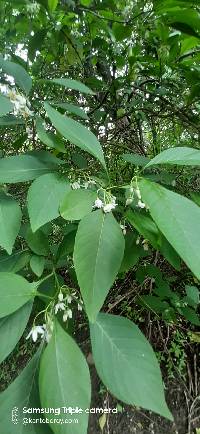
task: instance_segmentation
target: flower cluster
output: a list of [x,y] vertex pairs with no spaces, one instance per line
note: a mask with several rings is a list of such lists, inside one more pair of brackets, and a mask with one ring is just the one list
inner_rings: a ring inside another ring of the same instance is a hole
[[38,13],[40,9],[40,5],[36,2],[32,2],[32,3],[27,4],[26,8],[28,13],[32,14],[30,15],[36,14]]
[[69,306],[72,302],[74,299],[78,304],[78,310],[81,311],[82,311],[82,300],[77,300],[77,298],[75,294],[73,292],[72,295],[67,294],[65,298],[64,299],[64,295],[60,289],[60,292],[58,296],[58,302],[55,304],[54,309],[55,314],[56,314],[60,311],[63,311],[63,321],[66,322],[67,320],[72,318],[73,312],[72,314],[72,310]]
[[104,212],[104,213],[108,213],[112,211],[117,205],[116,201],[116,197],[109,194],[106,199],[107,200],[103,201],[99,198],[96,199],[93,207],[96,208],[100,209],[102,208]]
[[58,301],[55,306],[54,309],[56,315],[59,311],[63,311],[63,321],[66,322],[67,320],[72,318],[72,312],[71,308],[68,307],[68,304],[71,304],[72,300],[72,297],[69,295],[67,295],[64,299],[64,296],[61,290],[58,296]]
[[138,186],[134,189],[132,185],[131,184],[129,191],[129,196],[126,200],[126,206],[130,205],[133,201],[134,197],[134,195],[136,196],[138,203],[137,201],[137,206],[142,209],[147,208],[145,203],[143,201],[142,203],[141,193]]
[[14,116],[21,115],[25,118],[29,118],[28,117],[33,115],[33,113],[30,109],[30,104],[28,100],[22,95],[18,93],[17,93],[15,89],[11,89],[7,86],[6,85],[3,91],[3,92],[10,100],[14,107],[13,110]]
[[71,184],[71,188],[75,190],[80,189],[82,186],[84,189],[88,189],[91,185],[95,185],[96,184],[95,180],[90,179],[87,181],[85,181],[81,186],[81,182],[79,178],[78,181],[76,181],[72,183]]

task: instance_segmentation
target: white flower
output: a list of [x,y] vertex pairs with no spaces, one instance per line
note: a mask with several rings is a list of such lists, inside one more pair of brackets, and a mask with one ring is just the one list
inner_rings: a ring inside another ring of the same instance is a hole
[[27,104],[26,99],[23,95],[17,94],[15,95],[15,99],[20,105],[21,106],[26,106],[26,102]]
[[27,12],[31,14],[37,13],[40,9],[40,5],[36,2],[32,2],[32,5],[31,3],[27,4],[26,9],[27,7]]
[[83,308],[81,304],[79,302],[78,304],[78,311],[82,311]]
[[121,224],[120,225],[120,226],[124,235],[126,235],[126,226]]
[[26,118],[30,116],[33,116],[34,112],[33,114],[33,110],[32,112],[26,105],[25,107],[21,109],[21,113],[24,118]]
[[59,310],[63,310],[64,311],[66,307],[64,303],[60,302],[56,304],[54,308],[55,312],[55,314],[57,314]]
[[176,185],[176,180],[173,180],[171,184],[174,188]]
[[8,87],[7,91],[7,95],[11,102],[14,102],[16,100],[17,94],[15,89],[9,89]]
[[87,189],[88,189],[89,184],[90,183],[86,181],[84,184],[84,188]]
[[141,194],[139,188],[136,188],[135,192],[139,200],[141,200]]
[[142,244],[144,251],[148,251],[149,249],[148,240],[143,240]]
[[68,304],[70,304],[72,302],[72,298],[71,295],[67,295],[66,298]]
[[99,208],[99,209],[103,207],[104,204],[103,203],[101,199],[97,198],[94,204],[94,207]]
[[63,317],[63,321],[66,322],[68,319],[69,317],[71,320],[72,316],[72,311],[69,307],[69,309],[65,310]]
[[58,297],[59,302],[62,302],[64,297],[62,292],[60,290]]
[[79,189],[80,189],[80,183],[79,182],[75,182],[71,184],[72,189],[76,189],[74,190]]
[[40,336],[43,337],[45,333],[44,326],[33,326],[31,330],[26,338],[26,339],[30,339],[28,338],[32,337],[33,342],[36,342],[38,338],[38,335],[42,335]]
[[133,201],[133,199],[134,198],[130,197],[126,199],[126,206],[130,205]]
[[[112,196],[111,199],[111,203],[114,204],[115,204],[116,201],[116,197],[114,196]],[[117,205],[115,205],[115,206],[116,206]]]
[[28,138],[32,138],[32,129],[28,127],[26,128],[26,132],[28,136]]
[[54,327],[54,323],[51,317],[49,316],[48,315],[47,324],[43,324],[44,332],[45,332],[44,336],[47,343],[49,342],[52,336]]
[[108,213],[112,211],[117,205],[116,203],[109,203],[103,206],[103,211],[106,213]]
[[143,246],[144,251],[148,251],[149,249],[149,247],[147,243],[144,243]]
[[10,90],[8,85],[3,85],[3,83],[0,87],[0,90],[3,95],[7,95],[7,97]]
[[144,209],[146,207],[145,203],[144,203],[140,200],[139,199],[137,206],[142,209]]
[[136,240],[136,245],[139,245],[140,241],[140,236],[138,236]]

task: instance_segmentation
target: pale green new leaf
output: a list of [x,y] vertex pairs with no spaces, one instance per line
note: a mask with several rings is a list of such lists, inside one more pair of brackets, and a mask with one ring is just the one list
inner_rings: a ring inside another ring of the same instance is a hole
[[139,406],[157,413],[171,420],[172,416],[166,404],[160,370],[156,357],[149,343],[136,325],[129,320],[125,318],[113,315],[100,313],[97,317],[96,323],[90,325],[91,333],[91,338],[94,361],[99,375],[104,384],[116,398],[128,404]]
[[22,215],[20,207],[18,203],[10,196],[2,192],[0,195],[0,246],[2,247],[11,255],[13,247],[20,228]]
[[5,115],[13,110],[13,105],[8,98],[2,95],[0,95],[0,116],[4,116]]
[[47,103],[44,104],[45,109],[52,123],[59,132],[68,140],[75,145],[89,153],[99,160],[105,169],[105,162],[103,152],[100,144],[98,140],[95,135],[84,126],[76,121],[66,116],[61,114]]
[[77,277],[85,305],[86,311],[90,321],[94,321],[103,304],[109,290],[114,282],[120,267],[123,257],[125,244],[121,229],[119,225],[111,213],[105,214],[99,209],[84,217],[79,224],[78,230],[76,235],[74,251],[74,264]]
[[155,183],[142,179],[139,183],[143,201],[148,205],[152,217],[161,231],[183,260],[199,280],[200,278],[200,208],[193,202],[186,198]]
[[10,315],[0,319],[0,339],[1,343],[0,348],[0,363],[2,363],[5,359],[12,351],[16,345],[23,333],[28,321],[32,308],[32,302],[27,303],[15,312]]
[[159,154],[148,163],[145,167],[146,168],[155,165],[163,164],[176,165],[200,165],[200,150],[192,148],[186,147],[174,147],[176,148],[172,148],[165,150]]
[[72,190],[67,193],[61,203],[60,208],[60,213],[63,218],[67,220],[79,220],[92,211],[92,210],[96,196],[97,196],[96,192],[86,190],[82,189],[77,189],[79,190]]
[[7,316],[14,312],[29,301],[29,300],[33,299],[34,295],[33,286],[27,281],[23,277],[13,273],[1,272],[0,275],[0,318]]
[[68,181],[56,173],[50,173],[42,176],[36,179],[29,188],[27,200],[28,204],[28,209],[31,225],[33,232],[48,222],[55,219],[59,216],[59,208],[60,202],[64,199],[65,195],[70,189],[70,185]]
[[76,80],[65,78],[59,78],[51,80],[51,82],[70,89],[76,90],[82,93],[91,94],[93,94],[93,91],[88,87],[84,84]]
[[61,408],[61,414],[55,417],[59,419],[66,418],[67,415],[62,411],[62,407],[82,408],[83,413],[77,413],[74,415],[78,422],[73,424],[63,425],[58,423],[50,425],[52,430],[55,434],[87,434],[88,414],[84,411],[90,406],[91,390],[89,369],[86,361],[82,353],[74,340],[63,329],[57,320],[54,325],[54,332],[49,344],[42,355],[39,378],[39,383],[41,403],[44,408]]

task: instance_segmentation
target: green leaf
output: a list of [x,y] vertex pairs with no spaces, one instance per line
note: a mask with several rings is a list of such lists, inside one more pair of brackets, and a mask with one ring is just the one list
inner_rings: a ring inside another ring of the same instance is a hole
[[143,166],[147,165],[147,164],[150,160],[146,157],[142,155],[136,153],[134,154],[129,154],[127,153],[122,155],[123,160],[134,165],[139,166]]
[[56,150],[60,152],[65,153],[66,151],[65,145],[58,135],[55,134],[51,132],[47,132],[44,127],[43,125],[43,121],[42,119],[38,117],[36,121],[36,129],[39,140],[43,143],[50,148],[56,149]]
[[2,56],[0,56],[0,68],[2,68],[3,72],[13,77],[14,77],[15,82],[27,95],[30,91],[32,86],[32,80],[31,78],[24,68],[20,65],[13,62],[7,61],[9,60],[4,60]]
[[60,244],[56,254],[56,258],[57,262],[64,257],[68,255],[73,252],[74,248],[75,238],[76,234],[76,230],[73,230],[66,235],[65,236]]
[[148,163],[145,167],[146,168],[151,166],[160,164],[181,165],[200,165],[200,150],[195,149],[186,147],[178,147],[176,148],[172,148],[165,150],[159,154]]
[[44,270],[45,261],[45,257],[42,256],[32,255],[30,261],[30,266],[33,272],[39,277],[41,276]]
[[32,302],[27,303],[15,312],[10,315],[0,319],[0,339],[1,343],[0,350],[0,363],[2,363],[5,359],[12,351],[21,337],[27,324],[32,308]]
[[37,50],[38,51],[40,51],[42,46],[44,42],[44,40],[47,34],[47,29],[44,28],[40,30],[36,32],[35,32],[33,36],[29,38],[28,49],[28,55],[29,59],[33,62],[35,58]]
[[27,227],[25,231],[25,238],[28,245],[33,252],[37,255],[47,256],[49,253],[49,245],[47,236],[39,229],[33,233],[30,227]]
[[178,255],[174,249],[160,231],[154,222],[149,215],[143,214],[139,212],[129,210],[126,214],[129,221],[144,238],[147,239],[154,248],[154,249],[159,250],[168,261],[175,269],[180,270],[180,259]]
[[165,402],[164,394],[161,375],[158,363],[155,355],[149,343],[136,325],[129,320],[125,318],[108,314],[99,313],[96,322],[90,326],[93,355],[98,374],[105,385],[116,398],[128,404],[139,406],[157,413],[171,420],[172,416]]
[[33,286],[28,282],[21,276],[12,273],[2,272],[0,274],[0,318],[9,315],[14,312],[34,297]]
[[80,221],[75,241],[74,254],[74,263],[75,269],[88,316],[91,321],[95,320],[97,314],[102,306],[108,292],[114,282],[120,267],[123,257],[125,244],[121,229],[112,214],[104,214],[101,210],[97,210],[86,216]]
[[178,253],[198,279],[200,278],[200,208],[190,200],[159,185],[142,179],[139,183],[143,201],[148,205],[151,215],[158,227],[162,232],[170,243]]
[[4,116],[5,115],[13,110],[13,105],[10,101],[9,99],[2,95],[0,95],[0,116]]
[[142,257],[145,256],[145,252],[143,248],[140,246],[136,245],[136,241],[137,237],[136,233],[132,232],[128,232],[125,236],[125,248],[123,260],[120,268],[120,272],[125,272],[129,271],[139,260],[141,256]]
[[165,301],[163,301],[158,297],[150,295],[143,295],[139,297],[138,298],[138,302],[145,306],[148,310],[153,310],[151,311],[161,313],[163,312],[171,306]]
[[196,192],[190,192],[190,195],[193,201],[199,206],[200,206],[200,193]]
[[84,110],[77,106],[73,104],[69,103],[54,103],[52,102],[50,103],[57,107],[58,107],[67,111],[74,114],[79,117],[83,119],[88,120],[88,116],[87,115],[84,111]]
[[97,195],[96,192],[84,190],[85,189],[79,189],[77,190],[73,190],[68,192],[61,203],[60,208],[60,213],[63,218],[67,220],[80,220],[86,215],[91,212]]
[[78,153],[73,153],[71,156],[71,158],[73,162],[78,168],[82,169],[86,169],[88,165],[87,163],[87,159],[80,154]]
[[190,9],[182,8],[183,9],[178,8],[171,11],[170,10],[165,13],[164,18],[171,26],[185,33],[196,37],[200,37],[200,22],[199,15],[198,11]]
[[192,286],[186,285],[185,288],[187,296],[187,301],[189,305],[195,308],[199,305],[200,299],[200,293],[198,288],[194,286]]
[[59,78],[51,80],[51,82],[70,89],[76,90],[82,93],[90,94],[94,94],[92,90],[84,84],[76,80],[64,78]]
[[59,216],[59,206],[61,202],[65,196],[66,192],[70,190],[70,185],[68,181],[56,173],[50,173],[42,176],[36,179],[29,188],[27,200],[28,204],[28,209],[32,231],[35,232],[39,228],[48,222],[55,219]]
[[48,5],[50,12],[54,12],[58,4],[58,0],[48,0]]
[[199,326],[200,326],[200,318],[197,314],[192,308],[187,306],[188,307],[182,307],[179,311],[185,318],[193,324]]
[[35,155],[22,154],[22,155],[11,156],[0,159],[0,183],[12,183],[23,182],[27,181],[32,180],[46,173],[54,171],[56,166],[50,161],[48,162],[43,160]]
[[25,124],[25,122],[23,118],[19,118],[14,116],[15,115],[9,115],[1,117],[0,118],[0,127],[4,127],[11,126],[21,125]]
[[53,424],[50,426],[55,434],[87,434],[88,414],[84,411],[90,407],[91,390],[89,369],[84,356],[75,342],[63,329],[56,320],[54,328],[54,332],[49,344],[42,355],[39,378],[39,384],[41,401],[43,408],[61,408],[61,412],[57,419],[67,418],[63,412],[62,407],[82,408],[83,413],[76,413],[74,418],[78,419],[78,423],[65,426],[67,425]]
[[15,251],[13,254],[9,255],[5,253],[0,254],[0,272],[4,271],[9,272],[17,273],[17,272],[25,267],[29,261],[30,257],[30,255],[28,251]]
[[120,42],[127,38],[130,38],[133,30],[132,25],[127,25],[129,24],[124,25],[119,23],[114,23],[112,27],[112,31],[116,39],[116,40]]
[[[38,413],[23,413],[23,409],[36,408],[40,408],[39,394],[37,385],[38,377],[38,371],[39,359],[41,352],[41,347],[39,349],[32,359],[16,379],[9,386],[4,392],[0,394],[0,404],[1,408],[0,421],[1,428],[4,434],[52,434],[47,424],[42,424],[36,423],[36,419],[38,419],[39,415]],[[27,419],[31,416],[34,424],[23,424],[23,418]],[[16,413],[18,423],[13,423],[12,418],[12,411],[16,409],[13,413],[15,417]]]
[[98,140],[93,133],[86,128],[86,127],[72,119],[71,119],[64,115],[62,115],[47,103],[43,103],[48,116],[55,127],[65,138],[75,145],[84,150],[88,152],[100,161],[105,168],[105,162],[103,152],[100,144]]
[[16,201],[10,196],[2,192],[0,195],[0,245],[11,255],[14,243],[20,228],[22,215],[20,207]]

